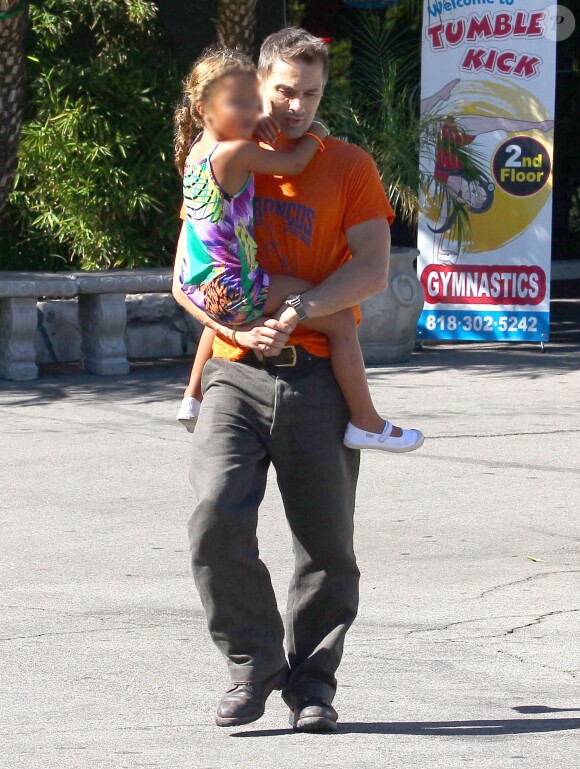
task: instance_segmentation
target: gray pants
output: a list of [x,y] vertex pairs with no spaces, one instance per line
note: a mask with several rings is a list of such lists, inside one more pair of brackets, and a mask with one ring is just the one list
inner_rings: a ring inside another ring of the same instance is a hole
[[199,500],[189,523],[189,530],[194,578],[205,610],[211,637],[227,659],[232,682],[260,681],[287,665],[283,647],[284,627],[277,607],[269,573],[259,556],[256,532],[259,506],[265,493],[268,466],[273,463],[293,539],[295,570],[289,589],[286,624],[287,647],[290,676],[283,696],[290,705],[295,695],[310,694],[332,700],[336,690],[335,672],[341,660],[344,638],[357,613],[359,573],[353,549],[353,517],[360,452],[348,449],[341,443],[349,415],[328,360],[305,355],[295,368],[278,368],[258,363],[251,353],[246,363],[213,358],[206,365],[203,377],[204,402],[194,437],[190,480]]

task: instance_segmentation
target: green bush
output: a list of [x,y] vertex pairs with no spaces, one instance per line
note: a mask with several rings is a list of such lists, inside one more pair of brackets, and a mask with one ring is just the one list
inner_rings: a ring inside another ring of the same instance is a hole
[[157,21],[157,7],[148,0],[44,0],[30,5],[31,32],[28,44],[28,104],[19,153],[18,173],[2,227],[3,269],[88,269],[169,264],[177,232],[176,214],[181,198],[180,183],[172,162],[173,141],[172,112],[180,87],[179,75]]

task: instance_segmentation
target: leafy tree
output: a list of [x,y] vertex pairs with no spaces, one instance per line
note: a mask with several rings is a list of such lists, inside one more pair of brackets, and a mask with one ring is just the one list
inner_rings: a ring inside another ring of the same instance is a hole
[[[401,118],[399,135],[408,149],[420,147],[420,139],[409,134],[410,121],[416,121],[420,83],[421,39],[424,0],[399,0],[380,12],[345,9],[325,16],[325,33],[333,37],[330,51],[332,76],[323,102],[328,118],[337,132],[349,134],[351,139],[369,148],[373,144],[376,162],[384,158],[390,142],[385,132],[365,114],[369,101],[381,91],[380,80],[394,59],[400,61],[399,52],[407,55],[407,61],[399,65],[399,85],[390,90],[393,98],[398,94],[400,104],[391,111],[393,132]],[[580,69],[577,26],[575,31],[557,43],[556,108],[555,148],[554,152],[552,250],[554,259],[578,258],[578,241],[580,230],[580,158],[576,139],[580,102],[577,97]],[[415,244],[416,217],[402,215],[393,223],[393,234],[397,243]],[[390,50],[384,45],[384,55],[377,55],[377,42],[371,43],[361,28],[365,23],[374,25],[371,34],[377,39],[382,28],[397,50]],[[290,7],[298,6],[302,14],[298,20],[309,28],[314,7],[320,3],[303,4],[290,0]],[[566,6],[578,18],[580,0],[567,0]],[[383,116],[387,107],[389,89],[385,81],[383,96],[376,97],[383,105]],[[413,193],[412,167],[407,165],[408,192]],[[350,46],[351,63],[344,69],[347,42]],[[339,68],[338,98],[334,98],[337,64]],[[404,118],[404,101],[409,98],[408,120]],[[462,157],[462,148],[453,147],[453,151]],[[338,45],[342,45],[340,62],[337,55]],[[426,134],[426,141],[431,142],[433,132]],[[450,207],[456,207],[456,201],[448,200]],[[472,171],[476,177],[480,171],[475,167]],[[390,173],[384,172],[384,179],[391,178]],[[434,181],[426,179],[433,190]],[[404,156],[404,146],[398,150]],[[367,137],[362,136],[364,126]],[[376,141],[382,133],[384,139]],[[415,90],[408,88],[414,84]]]
[[325,118],[337,136],[342,136],[366,149],[376,162],[389,199],[397,213],[395,240],[400,245],[414,245],[422,194],[430,193],[445,200],[456,224],[456,236],[459,242],[468,240],[470,233],[467,205],[437,180],[431,170],[419,161],[422,156],[433,156],[438,145],[460,158],[468,178],[475,180],[485,178],[485,160],[479,151],[469,146],[463,147],[441,133],[441,115],[421,117],[418,98],[419,68],[415,49],[409,47],[406,27],[386,24],[374,12],[358,15],[350,30],[351,48],[342,50],[342,58],[338,58],[339,47],[335,44],[331,64],[341,70],[338,86],[331,80],[322,104]]
[[158,22],[156,5],[149,0],[45,0],[30,3],[31,34],[29,48],[27,119],[23,129],[15,187],[9,203],[9,220],[2,233],[4,267],[55,269],[70,267],[84,269],[169,264],[177,230],[176,214],[182,194],[172,161],[172,110],[181,84]]

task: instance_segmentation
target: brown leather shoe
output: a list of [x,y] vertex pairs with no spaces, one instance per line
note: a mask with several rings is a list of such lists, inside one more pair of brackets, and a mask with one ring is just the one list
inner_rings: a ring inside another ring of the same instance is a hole
[[305,732],[333,732],[337,730],[337,723],[338,715],[336,711],[329,702],[321,698],[312,696],[305,696],[297,699],[293,710],[290,710],[289,721],[294,730]]
[[285,667],[266,680],[233,684],[220,700],[215,720],[218,726],[225,727],[242,725],[258,720],[264,713],[266,700],[274,689],[281,689],[285,685],[289,670]]

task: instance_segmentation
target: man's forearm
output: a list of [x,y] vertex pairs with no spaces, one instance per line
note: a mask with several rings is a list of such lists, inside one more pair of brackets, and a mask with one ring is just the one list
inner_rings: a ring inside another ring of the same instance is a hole
[[386,289],[388,285],[388,275],[390,256],[390,232],[387,226],[384,232],[366,242],[357,242],[351,247],[353,258],[334,272],[320,284],[302,294],[302,301],[310,318],[322,317],[356,305],[366,298]]
[[302,295],[304,304],[309,317],[313,318],[326,316],[356,305],[366,298],[386,289],[388,284],[385,271],[372,271],[361,264],[351,260],[332,274],[320,284]]

